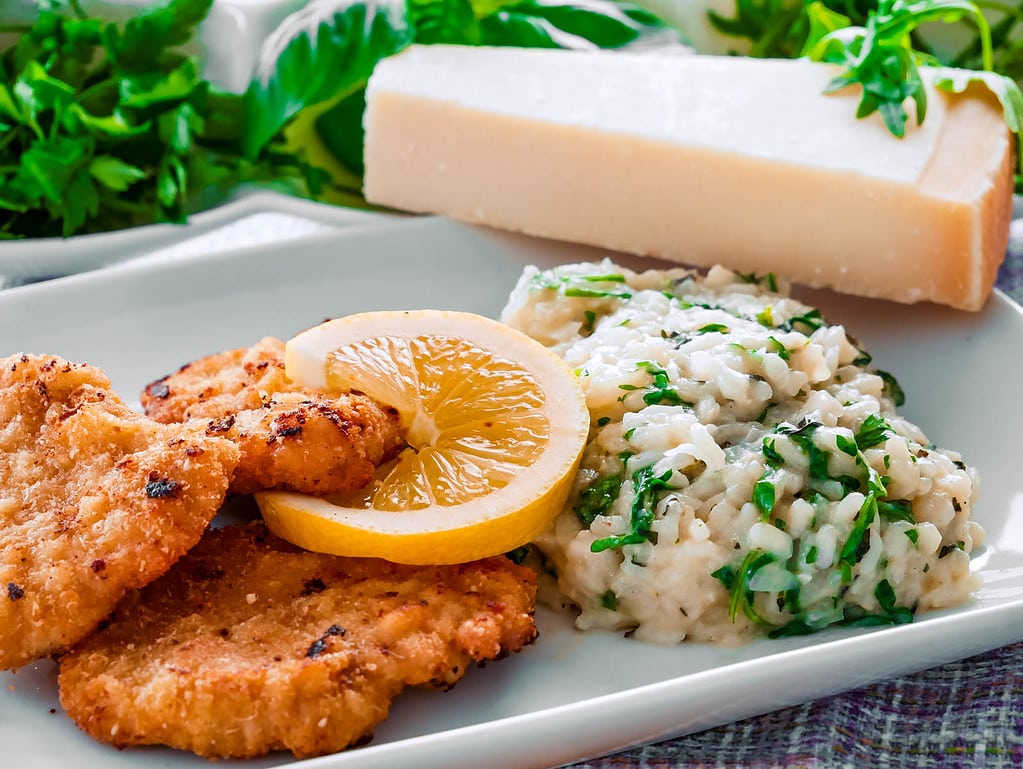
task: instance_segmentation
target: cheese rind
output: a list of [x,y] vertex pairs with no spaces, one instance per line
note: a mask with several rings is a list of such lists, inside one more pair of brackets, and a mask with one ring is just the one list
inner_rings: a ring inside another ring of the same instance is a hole
[[857,93],[853,88],[828,97],[821,93],[836,71],[831,66],[801,61],[764,61],[738,58],[415,45],[378,65],[367,90],[365,196],[372,202],[418,212],[438,213],[471,222],[703,266],[720,263],[742,271],[771,272],[808,285],[907,302],[930,300],[968,309],[980,308],[990,291],[1007,243],[1013,181],[1012,144],[996,99],[982,86],[955,97],[929,89],[929,110],[924,126],[910,125],[903,141],[889,135],[878,117],[854,120]]

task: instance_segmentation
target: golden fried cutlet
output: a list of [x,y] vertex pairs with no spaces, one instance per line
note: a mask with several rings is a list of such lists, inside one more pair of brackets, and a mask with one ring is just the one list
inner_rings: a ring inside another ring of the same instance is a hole
[[533,617],[536,585],[534,573],[501,557],[455,566],[410,567],[373,559],[344,558],[299,550],[270,534],[261,522],[212,531],[163,578],[123,599],[108,625],[60,659],[60,703],[81,728],[99,740],[119,746],[163,744],[209,757],[251,757],[281,748],[303,757],[337,751],[370,738],[374,726],[386,717],[391,701],[407,685],[452,686],[473,663],[498,658],[529,644],[537,637]]
[[142,586],[161,574],[198,541],[223,500],[240,452],[232,443],[180,425],[165,426],[132,411],[110,390],[109,380],[100,369],[51,356],[17,355],[0,360],[0,669],[10,669],[77,643],[106,617],[127,590]]
[[232,440],[240,447],[242,457],[231,485],[231,492],[241,494],[266,489],[282,489],[317,495],[346,492],[361,488],[371,480],[375,465],[396,454],[404,444],[400,431],[397,411],[383,407],[362,394],[352,393],[334,397],[298,387],[285,376],[283,357],[285,342],[268,337],[253,346],[215,354],[183,366],[178,372],[147,385],[140,398],[146,413],[164,424],[195,419],[205,420],[207,433]]

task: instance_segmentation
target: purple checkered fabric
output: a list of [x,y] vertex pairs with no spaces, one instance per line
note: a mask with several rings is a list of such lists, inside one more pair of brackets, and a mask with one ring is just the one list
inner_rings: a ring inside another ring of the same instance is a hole
[[[1023,642],[947,665],[688,736],[630,750],[612,756],[573,765],[576,769],[1023,769]],[[997,286],[1023,305],[1023,218],[1013,223],[1009,254],[998,275]]]
[[575,769],[846,769],[1017,769],[1023,766],[1023,643],[950,664],[700,733],[630,750],[613,756],[574,765]]

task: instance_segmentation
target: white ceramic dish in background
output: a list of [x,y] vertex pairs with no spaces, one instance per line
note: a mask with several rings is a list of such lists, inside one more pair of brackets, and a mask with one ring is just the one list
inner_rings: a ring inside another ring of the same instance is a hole
[[[1023,479],[1013,447],[1023,428],[1017,393],[1023,364],[1011,351],[1023,345],[1023,311],[998,293],[978,315],[929,306],[909,307],[818,292],[810,295],[833,321],[846,322],[883,367],[896,373],[908,394],[907,414],[937,443],[958,449],[982,472],[983,484],[976,516],[988,531],[988,544],[974,561],[986,584],[970,605],[925,616],[909,626],[868,631],[835,631],[807,638],[757,642],[735,650],[691,643],[669,648],[643,645],[614,633],[578,633],[564,614],[541,610],[539,643],[520,654],[471,673],[451,692],[419,691],[402,694],[370,746],[308,762],[309,769],[429,769],[546,767],[733,720],[987,650],[1023,638]],[[307,238],[295,244],[182,257],[172,264],[140,262],[0,293],[0,357],[18,350],[52,353],[104,367],[123,396],[132,402],[145,384],[200,355],[253,342],[266,333],[285,337],[326,317],[371,309],[452,308],[496,315],[524,265],[597,258],[601,252],[462,226],[439,219],[419,219]],[[59,710],[53,664],[43,663],[0,675],[0,732],[5,766],[100,768],[208,767],[207,761],[160,748],[117,751],[81,735]],[[243,764],[264,768],[291,761],[279,754]],[[621,257],[630,266],[654,265],[653,261]]]
[[[0,287],[95,269],[122,261],[220,227],[229,222],[258,211],[276,211],[306,217],[316,221],[345,225],[367,221],[365,213],[326,205],[319,206],[279,194],[266,192],[252,196],[243,193],[234,201],[192,216],[187,225],[153,224],[111,232],[77,236],[68,239],[52,238],[0,242]],[[216,0],[200,31],[200,37],[190,48],[203,59],[204,76],[219,87],[235,92],[244,91],[250,79],[263,41],[287,15],[307,4],[307,0]],[[126,18],[142,6],[152,5],[157,0],[81,0],[87,12],[106,18]],[[36,0],[2,0],[0,4],[0,21],[29,21],[36,16]],[[11,42],[10,36],[0,36],[0,48]]]
[[218,230],[242,219],[264,212],[282,214],[333,227],[365,226],[391,220],[395,216],[317,203],[273,191],[248,191],[227,204],[191,216],[186,224],[159,224],[137,227],[106,233],[97,233],[64,239],[50,238],[0,242],[0,287],[92,270],[118,263]]

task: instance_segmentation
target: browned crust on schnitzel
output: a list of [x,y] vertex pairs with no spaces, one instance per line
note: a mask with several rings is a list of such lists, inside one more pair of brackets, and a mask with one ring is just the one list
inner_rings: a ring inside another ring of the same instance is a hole
[[162,579],[124,599],[110,624],[60,660],[60,702],[80,727],[97,739],[120,747],[161,743],[209,757],[251,757],[282,748],[302,757],[333,752],[368,739],[375,725],[386,717],[392,699],[406,686],[452,686],[473,663],[499,658],[534,641],[535,574],[501,557],[455,566],[408,567],[374,559],[346,558],[302,551],[275,537],[260,523],[212,531]]
[[246,493],[266,489],[281,489],[319,495],[348,492],[362,487],[372,479],[374,466],[395,454],[403,445],[397,413],[356,392],[332,396],[299,387],[286,378],[283,359],[284,342],[267,337],[252,347],[217,353],[183,366],[179,371],[148,385],[140,397],[147,414],[164,423],[202,420],[208,434],[230,439],[241,449],[241,459],[231,485],[232,493]]
[[130,410],[110,389],[109,378],[98,368],[43,355],[17,355],[0,359],[0,669],[10,669],[75,644],[99,624],[128,589],[140,587],[160,575],[197,542],[222,503],[239,453],[232,443],[181,425],[165,426]]

